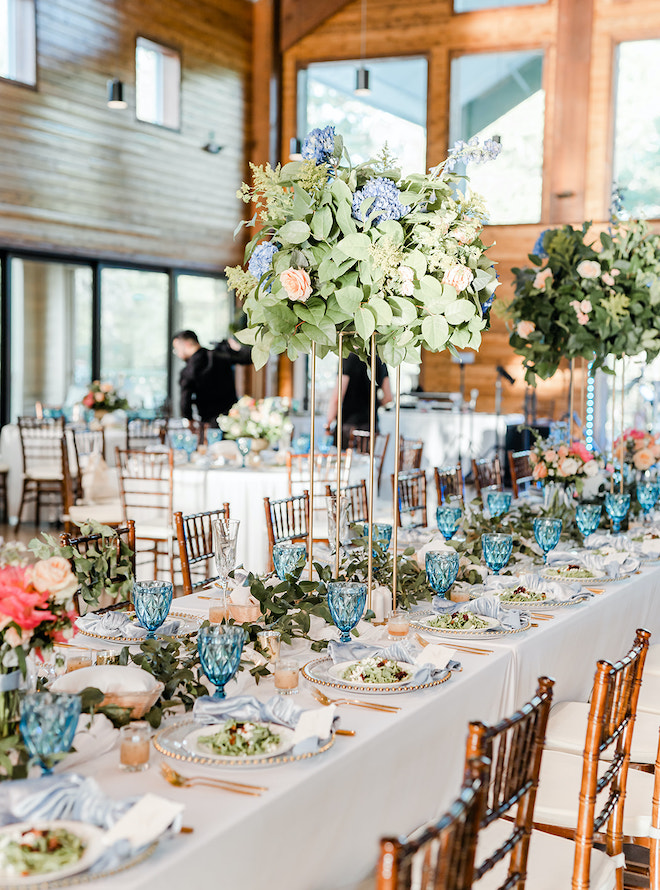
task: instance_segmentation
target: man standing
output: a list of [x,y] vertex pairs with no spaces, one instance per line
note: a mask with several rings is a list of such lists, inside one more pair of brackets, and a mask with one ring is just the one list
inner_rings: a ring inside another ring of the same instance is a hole
[[[342,448],[348,447],[351,432],[355,429],[370,430],[370,375],[366,364],[354,353],[350,353],[348,357],[342,360]],[[382,392],[384,405],[392,401],[392,395],[387,368],[378,356],[376,362],[376,385]],[[325,429],[330,432],[337,417],[337,385],[336,383],[329,402]],[[376,432],[378,432],[378,419],[376,414]]]
[[251,364],[251,350],[231,338],[220,343],[211,351],[200,345],[197,335],[192,330],[184,330],[175,334],[173,340],[173,353],[186,363],[180,374],[180,402],[182,418],[193,420],[193,403],[196,407],[199,418],[203,423],[215,425],[218,414],[225,414],[237,400],[233,364]]

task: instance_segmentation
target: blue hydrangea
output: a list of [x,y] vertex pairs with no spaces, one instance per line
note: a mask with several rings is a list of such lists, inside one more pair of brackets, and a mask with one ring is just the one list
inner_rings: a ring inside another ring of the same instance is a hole
[[361,206],[363,201],[368,198],[374,198],[367,211],[367,215],[371,218],[373,224],[377,225],[383,221],[389,219],[398,220],[408,212],[408,206],[401,203],[399,190],[393,181],[383,177],[379,177],[370,180],[360,189],[354,193],[352,205],[352,217],[362,222],[365,221],[361,212]]
[[313,159],[317,165],[325,163],[332,157],[335,145],[335,130],[334,126],[328,126],[324,128],[317,128],[310,131],[303,142],[302,149],[302,155],[304,159]]
[[545,234],[551,229],[545,228],[540,234],[537,239],[531,252],[534,255],[540,258],[546,258],[548,255],[544,247],[544,240]]
[[[248,272],[260,281],[263,275],[271,269],[273,257],[279,249],[277,245],[270,241],[263,241],[256,246],[248,263]],[[270,285],[266,290],[270,291]]]
[[469,162],[480,164],[497,158],[501,150],[501,144],[495,140],[489,139],[485,140],[481,146],[478,137],[474,136],[466,142],[459,139],[454,145],[449,153],[445,166],[446,170],[451,171],[455,169],[456,165],[460,162],[466,164]]
[[481,303],[481,310],[484,315],[491,307],[495,299],[495,293],[493,293],[485,302]]

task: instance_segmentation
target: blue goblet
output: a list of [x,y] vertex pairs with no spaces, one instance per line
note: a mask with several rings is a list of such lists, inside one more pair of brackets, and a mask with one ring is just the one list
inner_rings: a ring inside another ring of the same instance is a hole
[[184,430],[180,430],[169,434],[172,447],[175,451],[185,451],[184,442],[189,433]]
[[585,539],[597,529],[600,523],[602,512],[602,506],[598,504],[579,504],[576,509],[576,523],[580,532]]
[[274,545],[272,553],[273,563],[276,572],[279,579],[283,581],[292,578],[297,581],[300,577],[306,561],[307,549],[305,543],[282,542]]
[[207,429],[205,434],[207,446],[211,446],[221,441],[222,441],[224,435],[223,430],[214,428],[210,429]]
[[173,596],[173,586],[171,582],[161,581],[135,581],[133,585],[133,603],[139,623],[148,630],[147,638],[155,638],[155,632],[165,621],[169,612]]
[[321,454],[329,454],[333,449],[334,445],[334,441],[333,436],[329,435],[325,435],[321,437],[318,445],[318,449]]
[[458,529],[462,516],[462,510],[460,506],[448,505],[439,505],[436,511],[436,518],[438,529],[447,541],[451,539]]
[[37,758],[42,768],[43,774],[50,774],[55,764],[52,758],[56,755],[68,752],[73,742],[81,709],[80,695],[60,693],[37,692],[24,695],[21,704],[20,733],[31,757]]
[[617,534],[620,530],[622,521],[626,518],[629,509],[631,497],[629,493],[613,493],[611,492],[606,494],[605,502],[606,510],[612,522],[612,531]]
[[[373,523],[372,528],[373,556],[375,557],[380,553],[385,553],[389,548],[392,535],[392,525],[385,523]],[[365,523],[363,526],[363,536],[368,539],[369,529],[369,525]]]
[[643,511],[643,521],[648,522],[648,515],[653,508],[658,497],[658,487],[657,483],[649,482],[642,482],[637,484],[636,489],[637,499]]
[[251,449],[252,443],[252,439],[249,437],[238,437],[236,440],[236,444],[242,458],[242,468],[245,468],[246,464],[246,458],[249,453]]
[[367,591],[367,584],[359,582],[333,581],[328,583],[328,589],[327,596],[329,609],[333,620],[340,632],[340,642],[351,642],[350,632],[357,624],[363,615],[366,603]]
[[206,676],[216,688],[213,698],[220,699],[225,698],[224,685],[234,676],[239,666],[245,638],[245,632],[240,625],[219,624],[200,628],[198,635],[198,650],[202,668]]
[[192,454],[197,450],[198,444],[198,440],[197,436],[190,432],[186,432],[182,439],[182,448],[187,455],[188,462],[190,462]]
[[291,450],[294,455],[303,455],[309,453],[311,445],[311,438],[309,434],[302,434],[295,437],[291,446]]
[[485,533],[481,535],[482,548],[485,561],[488,567],[492,570],[495,575],[499,575],[500,570],[506,566],[511,556],[513,544],[513,539],[511,534],[497,533]]
[[494,519],[508,512],[510,508],[512,500],[512,493],[499,491],[491,491],[486,494],[486,500],[490,517]]
[[547,563],[547,556],[550,551],[556,547],[560,539],[563,524],[561,519],[549,518],[536,518],[534,522],[534,533],[536,541],[541,548],[544,556],[544,563]]
[[429,551],[426,553],[425,564],[427,579],[430,585],[435,592],[442,596],[449,590],[455,581],[458,574],[459,566],[459,558],[458,553],[454,552],[436,551]]

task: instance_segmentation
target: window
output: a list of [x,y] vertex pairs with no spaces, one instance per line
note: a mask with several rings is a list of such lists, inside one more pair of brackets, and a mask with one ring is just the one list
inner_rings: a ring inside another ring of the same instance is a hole
[[454,0],[453,7],[455,13],[461,13],[471,11],[516,6],[526,6],[546,3],[548,0]]
[[[298,115],[298,135],[302,137],[313,128],[333,125],[343,137],[353,163],[366,161],[380,151],[386,142],[391,153],[396,156],[404,172],[425,171],[426,165],[427,60],[422,58],[393,58],[329,63],[314,63],[299,72],[298,94],[301,100]],[[356,69],[365,66],[370,73],[370,94],[355,96]]]
[[613,181],[620,208],[628,215],[633,217],[660,218],[660,168],[657,161],[660,150],[660,98],[657,88],[660,77],[660,39],[624,42],[618,45],[616,71]]
[[180,56],[176,51],[139,36],[136,45],[136,115],[139,120],[178,130],[180,123],[180,89],[181,69]]
[[541,217],[544,122],[543,51],[525,51],[466,55],[452,59],[450,98],[450,144],[476,136],[481,139],[499,137],[502,145],[501,153],[496,162],[469,166],[471,187],[484,195],[490,214],[490,224],[536,223]]
[[0,0],[0,77],[31,85],[36,85],[36,41],[35,0]]

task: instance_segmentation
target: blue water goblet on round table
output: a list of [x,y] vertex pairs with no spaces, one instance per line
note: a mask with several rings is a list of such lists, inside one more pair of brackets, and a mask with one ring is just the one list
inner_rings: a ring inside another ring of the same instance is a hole
[[272,553],[273,563],[276,572],[279,579],[283,581],[292,578],[296,581],[300,578],[305,564],[307,553],[307,548],[305,543],[301,542],[296,543],[292,542],[282,542],[274,545]]
[[311,438],[309,434],[300,434],[293,439],[291,447],[291,450],[294,455],[304,455],[309,453],[311,445]]
[[425,564],[427,579],[429,584],[436,593],[442,596],[451,588],[457,577],[459,569],[459,558],[458,553],[445,551],[427,551],[425,559]]
[[205,434],[206,438],[206,442],[207,446],[211,446],[221,441],[222,441],[224,435],[223,430],[215,428],[207,429]]
[[44,774],[50,774],[55,764],[53,759],[56,755],[66,753],[70,750],[75,734],[81,709],[80,695],[64,693],[36,692],[25,695],[21,703],[20,732],[30,756],[38,759]]
[[184,430],[178,430],[169,434],[172,447],[175,451],[184,451],[184,442],[188,432]]
[[147,629],[147,638],[155,638],[155,632],[165,621],[168,615],[173,596],[173,586],[171,582],[161,581],[135,581],[133,585],[133,603],[136,615],[141,625]]
[[611,492],[606,494],[605,502],[606,510],[612,522],[612,532],[617,533],[621,530],[621,525],[629,510],[631,497],[629,493],[617,493]]
[[332,435],[323,435],[320,439],[318,446],[318,449],[321,454],[329,454],[333,450],[334,446],[334,439]]
[[236,440],[236,444],[242,458],[242,468],[246,468],[246,458],[250,451],[252,446],[252,439],[249,437],[238,437]]
[[206,676],[216,688],[213,698],[220,699],[225,698],[224,686],[235,674],[239,666],[245,639],[245,633],[241,625],[221,624],[201,628],[198,632],[198,650],[202,668]]
[[497,533],[485,533],[481,535],[482,548],[485,561],[487,565],[495,575],[499,575],[501,569],[505,567],[508,563],[512,553],[513,543],[513,539],[511,534]]
[[544,563],[547,563],[547,557],[549,552],[556,547],[560,539],[563,524],[561,519],[551,518],[536,518],[534,522],[534,533],[536,541],[543,551]]
[[510,508],[512,500],[512,493],[499,491],[491,491],[486,493],[486,501],[490,517],[494,519],[506,514]]
[[357,625],[363,614],[365,609],[367,593],[367,585],[361,582],[331,581],[328,585],[327,599],[331,616],[340,633],[340,642],[351,642],[350,631]]
[[653,508],[657,500],[659,491],[658,484],[653,482],[639,482],[636,487],[637,500],[642,508],[643,514],[643,521],[647,522],[649,518],[649,513]]
[[[392,536],[392,525],[387,523],[373,523],[372,528],[373,556],[376,557],[380,551],[381,554],[386,552],[389,548]],[[369,530],[369,526],[366,522],[363,526],[363,536],[368,539]]]
[[190,462],[193,453],[197,450],[198,444],[198,437],[193,433],[189,432],[185,432],[182,439],[182,450],[186,453],[188,462]]
[[457,531],[461,521],[462,515],[462,510],[460,506],[448,504],[437,506],[436,513],[436,520],[438,528],[446,541],[450,540]]
[[576,508],[576,523],[580,532],[585,539],[594,532],[599,526],[602,514],[602,506],[598,504],[579,504]]

